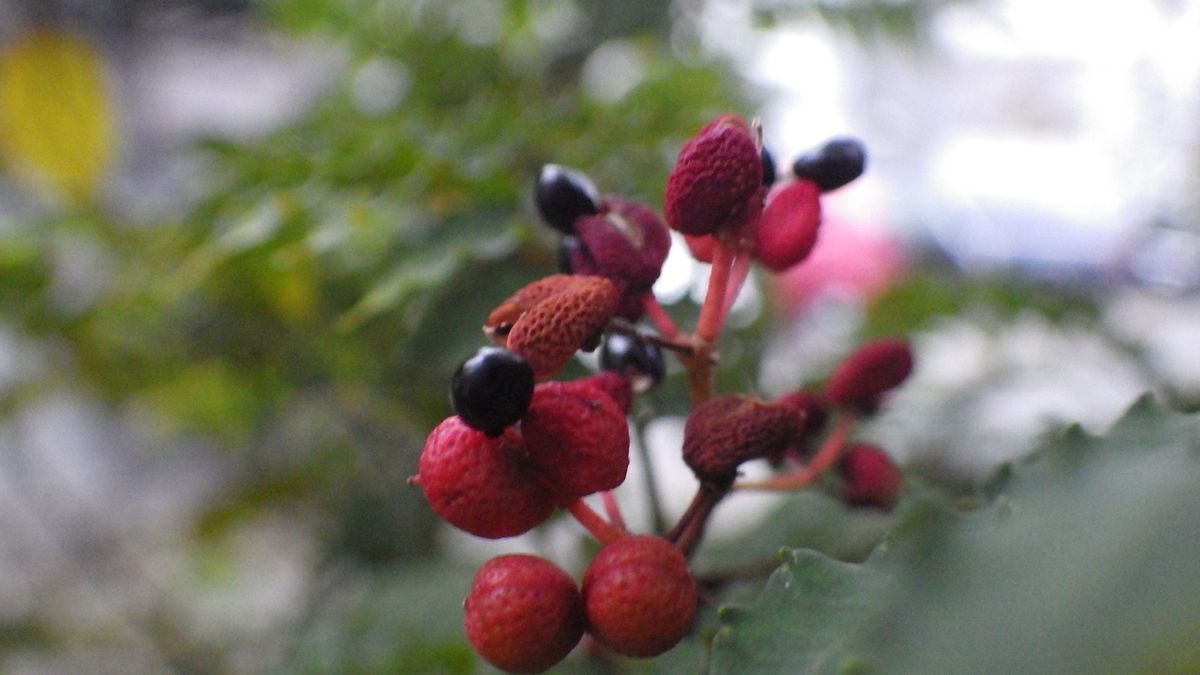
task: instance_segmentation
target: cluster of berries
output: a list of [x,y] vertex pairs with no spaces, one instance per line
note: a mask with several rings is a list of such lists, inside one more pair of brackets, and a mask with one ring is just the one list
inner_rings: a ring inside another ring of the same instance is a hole
[[[713,395],[712,376],[721,324],[748,273],[751,259],[776,272],[800,263],[815,246],[820,222],[820,195],[858,177],[866,160],[860,142],[836,138],[794,162],[792,179],[776,185],[774,161],[762,146],[758,129],[729,113],[708,124],[683,146],[665,189],[665,223],[650,207],[615,196],[602,196],[586,174],[553,164],[543,168],[534,193],[541,219],[561,233],[559,272],[533,282],[502,301],[486,318],[482,331],[496,345],[484,347],[461,364],[450,383],[453,414],[429,433],[413,479],[442,520],[485,539],[517,536],[545,522],[558,507],[570,512],[602,545],[577,586],[571,576],[549,561],[531,555],[502,555],[480,567],[465,603],[465,629],[472,646],[490,663],[513,672],[542,672],[566,656],[586,634],[617,654],[648,658],[670,649],[690,631],[697,604],[697,585],[687,561],[715,504],[734,489],[795,489],[811,485],[836,466],[846,503],[891,508],[900,489],[900,474],[880,447],[848,442],[855,421],[873,413],[912,370],[912,355],[904,340],[884,340],[861,346],[837,368],[820,391],[798,391],[771,402],[740,394]],[[624,482],[629,463],[628,415],[633,396],[658,384],[665,375],[665,351],[675,352],[686,371],[693,408],[686,423],[682,454],[700,483],[694,501],[672,529],[658,534],[630,534],[611,491]],[[712,264],[707,294],[693,333],[681,333],[651,293],[671,244],[670,228],[681,234],[695,257]],[[580,350],[600,349],[600,373],[571,381],[551,380]],[[737,482],[740,464],[759,458],[794,466],[758,483]],[[603,516],[583,500],[595,493],[603,500]],[[648,318],[653,330],[636,323]]]

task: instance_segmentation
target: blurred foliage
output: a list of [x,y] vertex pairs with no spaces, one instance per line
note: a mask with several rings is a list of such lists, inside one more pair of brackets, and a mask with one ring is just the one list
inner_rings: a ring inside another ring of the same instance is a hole
[[1200,621],[1200,539],[1195,536],[1200,497],[1194,488],[1200,475],[1200,416],[1168,412],[1147,398],[1136,404],[1103,438],[1091,437],[1076,428],[1053,440],[1031,458],[1004,472],[993,484],[994,496],[983,509],[958,514],[937,502],[916,496],[903,507],[902,524],[865,563],[846,563],[810,550],[789,550],[758,600],[724,608],[712,656],[715,673],[833,673],[856,672],[925,673],[1004,672],[1008,673],[1195,672],[1199,666],[1194,640]]
[[71,199],[82,201],[91,198],[110,167],[114,152],[114,122],[102,57],[93,44],[66,32],[44,29],[32,31],[18,37],[0,51],[0,158],[8,168],[48,184]]

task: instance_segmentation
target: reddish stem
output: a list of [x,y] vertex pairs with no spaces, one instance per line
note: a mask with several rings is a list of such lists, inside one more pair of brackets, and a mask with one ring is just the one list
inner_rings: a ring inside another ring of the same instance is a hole
[[652,292],[647,292],[643,298],[643,306],[646,314],[662,337],[670,341],[677,341],[680,335],[678,329],[669,315],[657,300]]
[[735,485],[734,489],[791,490],[806,487],[817,480],[824,472],[835,464],[840,458],[850,433],[856,421],[852,414],[843,413],[810,462],[794,471],[778,475],[767,480],[752,482],[742,482]]
[[730,276],[727,286],[722,311],[722,318],[728,315],[738,296],[742,287],[748,276],[752,259],[748,252],[741,252],[735,256],[732,263]]
[[617,527],[605,520],[580,498],[564,506],[566,510],[594,537],[603,545],[611,543],[627,535],[623,528]]
[[675,526],[663,536],[674,544],[685,556],[689,555],[702,536],[709,517],[715,507],[729,492],[729,486],[701,483],[692,501],[685,512]]
[[714,237],[714,246],[713,257],[705,299],[701,308],[696,329],[696,336],[701,342],[710,344],[715,342],[719,335],[724,317],[726,287],[729,282],[732,262],[735,256],[733,249],[719,237]]
[[599,493],[607,516],[610,523],[615,527],[621,530],[627,530],[619,505],[611,491],[606,490]]

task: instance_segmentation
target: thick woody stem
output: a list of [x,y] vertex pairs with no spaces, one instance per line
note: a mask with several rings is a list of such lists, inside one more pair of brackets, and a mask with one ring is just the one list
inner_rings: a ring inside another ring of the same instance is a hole
[[728,484],[718,485],[707,482],[702,482],[689,506],[678,522],[664,537],[671,541],[686,557],[690,554],[703,535],[706,524],[714,508],[729,492]]

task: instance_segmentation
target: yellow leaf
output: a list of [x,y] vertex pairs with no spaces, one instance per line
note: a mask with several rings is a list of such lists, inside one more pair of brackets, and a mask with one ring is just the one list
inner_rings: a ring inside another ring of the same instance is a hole
[[115,133],[103,59],[96,49],[79,37],[60,31],[41,29],[24,34],[0,50],[0,150],[8,165],[20,175],[34,176],[74,200],[85,200],[93,194],[103,179],[112,161]]

